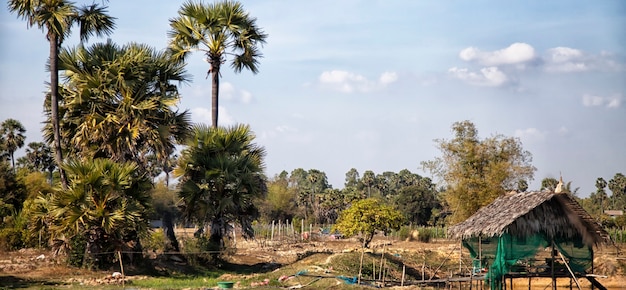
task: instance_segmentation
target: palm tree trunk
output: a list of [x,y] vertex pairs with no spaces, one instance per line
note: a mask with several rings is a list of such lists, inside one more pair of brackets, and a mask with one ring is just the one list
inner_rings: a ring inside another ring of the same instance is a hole
[[63,161],[61,143],[58,107],[58,88],[59,84],[58,71],[58,48],[59,50],[58,36],[53,33],[49,33],[50,53],[50,66],[51,80],[50,84],[51,88],[51,121],[53,129],[54,141],[53,148],[55,155],[55,160],[59,170],[61,182],[63,189],[67,189],[67,182],[64,171],[61,166]]
[[10,152],[12,164],[13,173],[16,174],[16,171],[14,157],[14,151],[12,151]]
[[167,238],[166,243],[166,251],[168,251],[172,250],[176,252],[179,252],[179,244],[176,238],[174,228],[173,222],[172,215],[169,211],[167,211],[163,214],[162,221],[162,226]]
[[219,82],[219,74],[221,62],[221,58],[214,58],[211,62],[211,68],[209,72],[212,74],[212,127],[217,128],[218,124],[218,116]]

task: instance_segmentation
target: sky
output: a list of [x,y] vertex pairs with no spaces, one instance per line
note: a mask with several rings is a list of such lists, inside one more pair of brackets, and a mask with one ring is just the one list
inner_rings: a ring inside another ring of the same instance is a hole
[[[529,190],[539,190],[541,179],[562,177],[583,197],[594,191],[596,178],[610,179],[618,172],[626,174],[626,2],[618,0],[594,1],[566,0],[542,1],[427,1],[405,0],[392,1],[360,0],[328,1],[248,0],[241,3],[268,35],[257,75],[245,70],[237,75],[227,67],[221,71],[219,125],[249,124],[256,135],[256,142],[266,148],[266,173],[269,177],[298,168],[322,170],[334,188],[343,188],[346,172],[355,167],[360,174],[370,169],[377,174],[405,169],[423,176],[432,177],[419,163],[441,156],[434,139],[453,139],[451,127],[454,122],[468,120],[474,123],[482,139],[498,134],[518,138],[533,157],[532,165],[537,168]],[[41,141],[43,93],[50,78],[45,68],[48,55],[48,44],[42,31],[9,13],[5,3],[0,11],[0,120],[15,118],[27,128],[27,142]],[[166,49],[168,41],[169,19],[175,17],[183,1],[108,1],[109,14],[117,18],[115,32],[109,38],[120,45],[132,42],[145,43],[157,49]],[[182,97],[178,109],[191,111],[193,122],[211,124],[211,82],[206,77],[208,66],[199,52],[189,58],[187,69],[193,81],[179,87]],[[75,46],[79,41],[74,36],[65,42],[66,47]],[[91,38],[90,44],[107,40]]]

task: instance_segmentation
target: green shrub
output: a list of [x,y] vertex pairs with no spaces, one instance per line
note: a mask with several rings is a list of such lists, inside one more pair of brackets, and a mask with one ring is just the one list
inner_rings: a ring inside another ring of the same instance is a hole
[[141,243],[145,250],[148,251],[163,252],[165,251],[166,237],[162,229],[157,229],[155,230],[150,232],[149,235],[141,240]]
[[17,250],[23,247],[22,234],[22,230],[12,227],[8,227],[6,228],[0,229],[0,251],[10,251]]
[[408,226],[402,226],[397,232],[397,236],[399,240],[404,240],[408,239],[411,235],[411,228]]
[[78,267],[82,267],[85,253],[86,240],[84,235],[76,235],[69,240],[67,262],[71,266]]
[[432,235],[432,230],[427,228],[423,228],[419,230],[419,234],[418,238],[420,242],[429,243],[432,239],[433,233]]

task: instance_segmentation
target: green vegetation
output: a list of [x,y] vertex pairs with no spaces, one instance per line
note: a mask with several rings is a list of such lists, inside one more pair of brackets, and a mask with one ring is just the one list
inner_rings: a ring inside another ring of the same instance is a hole
[[[267,190],[265,178],[263,176],[265,149],[253,143],[255,137],[248,126],[240,125],[227,128],[219,127],[210,127],[199,125],[194,128],[192,137],[188,141],[180,159],[174,174],[181,177],[179,195],[181,199],[182,214],[186,221],[195,223],[201,230],[209,224],[211,230],[209,236],[209,246],[206,250],[213,251],[217,257],[217,252],[225,248],[224,238],[229,237],[232,230],[232,223],[240,224],[244,238],[250,238],[254,236],[252,222],[259,217],[259,211],[254,201],[258,198],[264,198]],[[202,231],[197,234],[202,235]]]
[[393,209],[391,206],[383,204],[380,200],[373,198],[369,198],[352,203],[352,206],[342,212],[333,228],[348,237],[359,234],[364,248],[368,247],[377,231],[382,231],[386,233],[399,229],[402,224],[403,220],[401,213]]

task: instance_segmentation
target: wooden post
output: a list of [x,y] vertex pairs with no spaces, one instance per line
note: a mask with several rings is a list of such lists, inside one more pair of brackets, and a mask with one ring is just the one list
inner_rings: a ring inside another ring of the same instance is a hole
[[117,252],[120,265],[120,267],[122,275],[122,283],[124,289],[125,279],[125,275],[123,265],[121,253],[118,249],[118,252]]
[[550,255],[552,258],[552,260],[550,262],[550,275],[552,278],[552,290],[556,290],[556,276],[554,272],[554,239],[551,239],[551,243],[552,245],[550,253]]
[[374,280],[376,280],[376,270],[375,266],[376,264],[376,260],[374,259],[372,259],[372,266],[373,264],[372,273],[373,277],[371,278]]
[[271,235],[270,240],[273,241],[274,237],[274,227],[275,223],[276,222],[272,221],[271,231]]
[[304,240],[304,220],[301,220],[301,240]]
[[479,264],[479,269],[482,273],[482,242],[482,238],[479,234],[478,238],[479,240],[479,250],[478,257],[479,261],[478,266]]
[[357,285],[360,285],[362,272],[363,259],[364,255],[364,247],[362,247],[361,250],[360,264],[359,267],[358,281]]
[[406,268],[405,264],[403,264],[403,268],[401,280],[401,287],[405,286],[404,285],[405,277]]
[[381,254],[380,267],[379,266],[380,270],[379,278],[382,278],[383,276],[383,266],[385,250],[385,244],[383,244],[382,255]]

